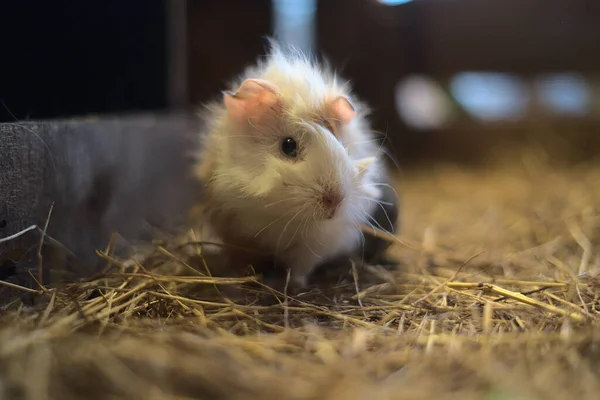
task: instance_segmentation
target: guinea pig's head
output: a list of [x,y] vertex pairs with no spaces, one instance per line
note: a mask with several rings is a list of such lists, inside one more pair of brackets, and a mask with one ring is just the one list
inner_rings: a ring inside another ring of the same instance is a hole
[[365,214],[365,201],[378,188],[366,184],[369,175],[376,167],[376,157],[362,157],[350,151],[344,132],[350,128],[357,117],[356,111],[346,96],[336,93],[323,95],[319,101],[313,103],[303,102],[302,107],[298,106],[299,97],[269,81],[260,79],[245,79],[235,93],[224,92],[221,123],[218,133],[218,164],[213,172],[213,189],[219,193],[224,207],[265,216],[274,221],[278,218],[305,224],[341,218],[358,219]]

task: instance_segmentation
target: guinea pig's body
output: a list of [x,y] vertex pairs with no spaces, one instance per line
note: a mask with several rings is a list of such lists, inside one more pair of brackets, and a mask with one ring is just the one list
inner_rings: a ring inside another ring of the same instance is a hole
[[308,277],[316,266],[343,253],[356,249],[363,243],[364,237],[359,225],[367,222],[378,204],[385,175],[380,148],[365,118],[366,108],[352,98],[347,85],[300,54],[285,55],[274,43],[269,55],[255,66],[248,69],[234,85],[231,92],[225,92],[222,100],[207,107],[207,130],[203,138],[196,175],[205,182],[204,211],[211,228],[221,240],[249,246],[273,257],[290,268],[293,283],[301,287],[306,285]]

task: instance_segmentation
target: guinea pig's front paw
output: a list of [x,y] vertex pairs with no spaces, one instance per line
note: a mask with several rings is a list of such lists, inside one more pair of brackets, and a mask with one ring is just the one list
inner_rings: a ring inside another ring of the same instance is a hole
[[284,293],[288,295],[293,296],[301,293],[307,290],[308,283],[308,276],[299,276],[294,278],[293,279],[291,273],[289,278],[288,280],[287,275],[274,277],[272,276],[262,276],[262,283],[267,287],[275,290],[280,293]]
[[289,274],[289,282],[287,282],[288,290],[288,294],[297,293],[304,291],[308,288],[309,279],[319,259],[318,257],[311,252],[301,247],[299,247],[288,253],[282,259],[284,265],[288,268]]
[[292,272],[295,270],[292,270],[290,276],[290,286],[295,290],[302,290],[307,288],[308,286],[308,282],[309,274],[305,273],[296,273]]

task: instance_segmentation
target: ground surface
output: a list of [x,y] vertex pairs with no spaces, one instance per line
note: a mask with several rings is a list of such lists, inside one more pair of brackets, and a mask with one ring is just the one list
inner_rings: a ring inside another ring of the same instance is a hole
[[290,299],[245,278],[244,288],[235,288],[243,279],[211,278],[195,244],[171,243],[157,246],[149,257],[140,261],[114,260],[106,253],[108,275],[44,293],[38,310],[11,305],[0,331],[0,389],[3,398],[36,399],[332,399],[596,399],[600,390],[599,268],[600,172],[589,168],[558,170],[522,163],[517,166],[474,172],[447,167],[402,177],[397,184],[403,197],[401,243],[394,244],[389,252],[399,265],[386,268],[375,266],[345,271],[320,286]]

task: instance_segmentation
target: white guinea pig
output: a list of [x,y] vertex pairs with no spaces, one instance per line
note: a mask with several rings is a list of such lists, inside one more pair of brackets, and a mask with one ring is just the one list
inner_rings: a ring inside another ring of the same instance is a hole
[[272,41],[269,54],[245,72],[228,92],[224,92],[222,100],[207,106],[205,117],[207,131],[203,133],[196,174],[205,184],[203,207],[211,230],[224,241],[241,243],[267,252],[290,269],[291,283],[305,288],[309,276],[316,266],[341,254],[357,249],[364,240],[359,224],[367,223],[379,201],[385,173],[381,155],[382,151],[365,117],[368,109],[352,97],[347,83],[341,82],[337,76],[298,52],[285,53]]

